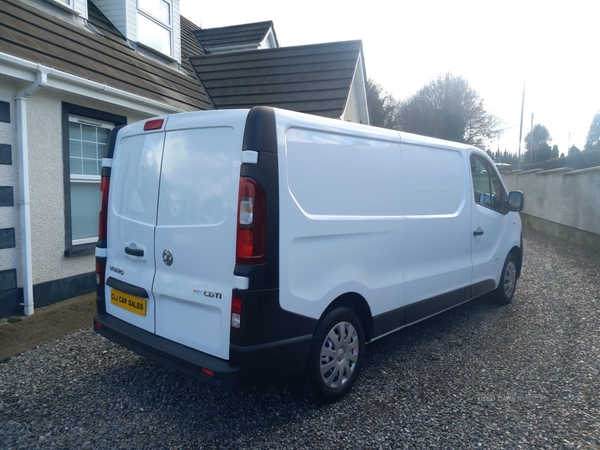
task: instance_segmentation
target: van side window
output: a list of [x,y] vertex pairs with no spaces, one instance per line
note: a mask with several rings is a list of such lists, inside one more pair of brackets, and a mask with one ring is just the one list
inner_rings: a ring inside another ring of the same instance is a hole
[[475,201],[478,204],[500,212],[502,208],[503,195],[504,189],[497,173],[486,160],[473,154],[470,159]]

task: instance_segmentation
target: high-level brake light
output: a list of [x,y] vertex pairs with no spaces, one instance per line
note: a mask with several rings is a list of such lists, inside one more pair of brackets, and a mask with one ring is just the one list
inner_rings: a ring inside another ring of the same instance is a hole
[[149,131],[161,129],[163,125],[164,121],[164,119],[160,118],[162,119],[154,119],[147,121],[144,125],[144,131]]

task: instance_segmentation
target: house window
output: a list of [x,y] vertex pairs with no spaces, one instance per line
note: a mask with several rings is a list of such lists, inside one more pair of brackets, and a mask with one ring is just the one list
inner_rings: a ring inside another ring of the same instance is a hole
[[65,255],[70,256],[78,254],[92,253],[98,234],[98,218],[100,203],[100,180],[102,159],[104,155],[111,131],[115,126],[126,124],[126,118],[103,112],[64,103],[63,108],[63,136],[65,175],[65,213],[66,233],[65,242],[66,248]]
[[114,125],[109,123],[93,121],[89,119],[75,116],[69,116],[69,154],[70,176],[72,241],[74,245],[93,243],[97,242],[98,222],[98,210],[100,202],[100,186],[101,164],[110,132]]
[[172,56],[172,25],[171,2],[166,0],[138,0],[138,12],[137,17],[138,37],[138,41],[143,44],[155,49],[168,56]]

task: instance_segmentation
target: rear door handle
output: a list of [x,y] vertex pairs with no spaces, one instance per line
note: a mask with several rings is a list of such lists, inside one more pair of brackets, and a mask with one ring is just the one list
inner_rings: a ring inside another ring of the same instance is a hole
[[479,226],[478,229],[473,232],[473,235],[476,236],[480,236],[484,234],[484,232]]
[[143,249],[131,248],[127,246],[124,249],[125,253],[133,256],[142,257],[144,256],[144,251]]

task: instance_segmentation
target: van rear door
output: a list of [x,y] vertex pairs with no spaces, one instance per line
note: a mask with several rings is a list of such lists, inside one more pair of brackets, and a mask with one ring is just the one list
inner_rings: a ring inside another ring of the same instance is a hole
[[155,242],[156,271],[153,292],[156,303],[156,334],[187,346],[224,359],[229,359],[230,316],[235,262],[237,203],[240,176],[241,152],[245,121],[248,111],[206,112],[171,116],[167,125],[162,165]]
[[147,331],[155,333],[155,308],[152,287],[155,271],[154,234],[156,223],[160,169],[164,140],[164,132],[144,132],[142,122],[120,130],[113,158],[109,197],[107,249],[106,279],[105,294],[107,312],[112,315]]

